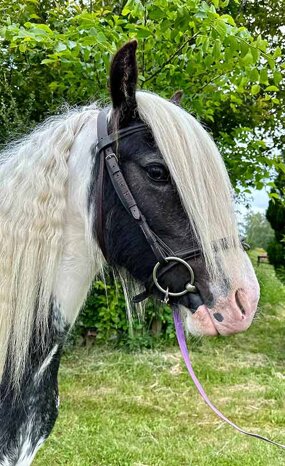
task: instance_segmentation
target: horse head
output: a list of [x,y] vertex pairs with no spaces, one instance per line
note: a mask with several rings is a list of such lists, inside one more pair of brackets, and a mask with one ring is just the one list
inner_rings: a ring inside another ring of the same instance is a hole
[[[210,136],[196,119],[176,104],[151,93],[137,91],[136,41],[131,41],[119,50],[112,61],[110,75],[110,90],[112,106],[102,118],[106,120],[106,134],[99,134],[100,146],[94,147],[95,170],[91,185],[101,189],[90,189],[90,202],[93,207],[94,217],[93,231],[107,260],[113,267],[126,269],[133,278],[147,287],[147,293],[179,306],[189,331],[196,335],[227,335],[246,330],[250,325],[256,312],[259,295],[259,287],[251,264],[240,242],[234,212],[232,188],[221,155]],[[123,181],[125,193],[118,194],[118,188],[103,158],[113,159]],[[122,200],[126,194],[131,196],[147,226],[147,233]],[[153,268],[159,273],[153,282]],[[98,232],[98,222],[102,231]],[[103,149],[108,149],[109,156]]]

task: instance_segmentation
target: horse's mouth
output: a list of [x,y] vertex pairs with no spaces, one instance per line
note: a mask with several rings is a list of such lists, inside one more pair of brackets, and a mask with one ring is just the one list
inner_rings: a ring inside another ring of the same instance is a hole
[[184,316],[187,330],[194,336],[217,336],[219,333],[215,326],[215,324],[207,306],[204,301],[200,293],[196,292],[197,293],[190,293],[182,297],[179,302],[179,306]]
[[185,322],[187,330],[194,336],[218,336],[219,332],[215,325],[215,324],[206,305],[202,304],[196,309],[190,309],[184,305],[180,305],[182,311],[184,315]]

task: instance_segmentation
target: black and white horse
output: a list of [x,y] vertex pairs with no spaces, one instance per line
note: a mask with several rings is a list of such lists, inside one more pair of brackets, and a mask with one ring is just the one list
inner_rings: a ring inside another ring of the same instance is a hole
[[[0,240],[1,246],[0,281],[0,465],[29,465],[39,447],[48,436],[56,420],[58,409],[57,373],[65,337],[80,311],[94,277],[101,272],[107,259],[110,265],[121,271],[126,270],[137,282],[147,285],[157,259],[141,229],[122,204],[104,167],[101,200],[97,195],[99,168],[96,127],[99,110],[94,104],[50,119],[25,138],[9,146],[0,156]],[[188,330],[195,335],[226,335],[246,330],[250,325],[256,311],[259,289],[251,264],[240,246],[233,210],[231,186],[221,157],[213,141],[197,120],[178,106],[154,94],[136,91],[137,71],[135,54],[137,43],[133,40],[119,50],[112,62],[110,78],[112,104],[107,115],[109,133],[144,124],[147,130],[134,132],[114,142],[112,146],[126,181],[151,229],[169,251],[181,252],[198,249],[201,253],[188,261],[195,274],[195,292],[185,294],[176,300]],[[163,287],[176,291],[186,286],[188,272],[182,264],[175,264],[160,279]],[[103,216],[104,256],[99,245],[97,228],[98,206]],[[152,292],[162,299],[161,293],[153,288]]]

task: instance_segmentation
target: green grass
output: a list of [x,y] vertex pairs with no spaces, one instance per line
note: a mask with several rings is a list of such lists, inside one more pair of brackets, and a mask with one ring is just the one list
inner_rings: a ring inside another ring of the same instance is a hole
[[[217,418],[202,401],[186,372],[177,347],[160,352],[148,351],[134,354],[95,347],[89,350],[78,349],[64,356],[60,372],[61,405],[59,418],[53,432],[33,463],[37,466],[56,465],[83,466],[206,466],[227,465],[278,466],[285,463],[285,451],[237,433]],[[285,288],[277,279],[271,266],[262,264],[257,270],[262,292],[259,315],[250,329],[246,333],[227,338],[206,339],[189,341],[194,367],[211,400],[229,417],[242,427],[251,431],[265,435],[285,443],[285,375],[284,371],[285,349],[284,327],[285,319]],[[252,252],[252,258],[256,263],[257,252]]]

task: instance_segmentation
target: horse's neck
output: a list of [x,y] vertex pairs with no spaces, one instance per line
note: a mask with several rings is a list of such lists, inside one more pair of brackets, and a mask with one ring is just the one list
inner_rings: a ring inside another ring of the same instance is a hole
[[64,233],[64,240],[63,253],[56,277],[54,288],[54,296],[56,301],[59,305],[62,313],[68,323],[73,324],[83,304],[95,274],[100,271],[102,260],[102,256],[90,234],[88,234],[90,222],[87,217],[87,200],[92,170],[92,165],[91,146],[96,142],[96,123],[93,118],[84,127],[76,139],[71,151],[69,159],[69,179],[68,186],[66,219]]
[[57,374],[63,342],[68,326],[73,323],[85,299],[94,276],[100,269],[102,262],[102,256],[94,241],[88,236],[90,221],[88,217],[87,201],[91,174],[91,146],[96,140],[96,120],[92,117],[85,125],[75,140],[68,159],[69,169],[67,203],[64,232],[64,240],[62,256],[55,278],[53,290],[53,299],[48,333],[45,339],[45,348],[38,345],[32,350],[32,358],[26,369],[21,390],[21,396],[14,399],[12,390],[7,390],[8,384],[4,376],[0,384],[0,465],[30,465],[37,449],[49,434],[56,419],[58,407],[57,384]]

